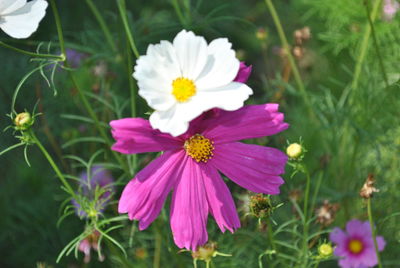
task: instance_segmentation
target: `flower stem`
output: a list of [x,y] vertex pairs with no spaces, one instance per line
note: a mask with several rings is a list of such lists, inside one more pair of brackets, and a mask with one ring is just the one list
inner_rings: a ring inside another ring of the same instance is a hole
[[[86,110],[94,122],[97,129],[104,140],[109,147],[112,143],[110,139],[105,131],[101,125],[99,120],[97,116],[86,97],[83,90],[79,85],[75,77],[73,72],[70,71],[69,73],[72,81]],[[61,50],[65,56],[65,49],[62,28],[59,17],[56,5],[54,0],[50,0],[53,10],[59,38]],[[132,175],[127,165],[120,155],[114,151],[111,152],[122,167],[128,174]],[[65,64],[66,67],[70,67],[67,58]]]
[[0,46],[13,50],[19,53],[20,53],[34,57],[43,58],[48,58],[55,59],[60,61],[64,61],[65,60],[65,56],[61,55],[60,56],[48,54],[45,54],[35,53],[20,49],[7,44],[1,41],[0,42]]
[[[366,10],[367,15],[369,24],[371,31],[374,47],[375,48],[378,59],[379,64],[381,69],[382,75],[386,85],[386,87],[389,87],[389,83],[386,71],[383,63],[382,56],[380,52],[378,41],[376,36],[375,31],[374,23],[371,17],[370,6],[370,0],[365,0],[364,3]],[[375,2],[380,2],[380,0],[375,0]]]
[[124,27],[130,46],[136,58],[138,58],[140,55],[138,51],[131,32],[127,18],[126,5],[125,0],[118,0],[117,3],[120,14]]
[[156,231],[155,238],[155,250],[153,262],[153,268],[160,268],[161,251],[162,239],[161,233],[157,224],[155,227],[156,228],[155,233]]
[[73,189],[65,178],[64,176],[56,164],[51,156],[36,136],[32,130],[29,131],[30,136],[35,144],[37,145],[44,155],[50,164],[67,191],[75,200],[78,200],[75,193]]
[[117,49],[112,37],[111,33],[103,17],[96,6],[93,2],[92,0],[86,0],[86,2],[101,28],[109,45],[112,49],[113,51],[117,51]]
[[382,266],[379,251],[377,242],[376,237],[376,230],[374,226],[372,215],[371,202],[371,198],[368,198],[367,203],[368,216],[371,229],[372,233],[372,237],[374,242],[374,246],[378,262],[378,267],[381,268],[382,268]]
[[50,0],[50,2],[54,15],[54,17],[57,29],[58,37],[60,45],[61,52],[65,57],[66,53],[65,44],[62,29],[61,22],[57,7],[54,0]]
[[310,190],[310,182],[311,184],[310,174],[306,168],[305,166],[304,168],[304,172],[306,176],[306,186],[304,204],[303,211],[304,215],[303,232],[303,253],[304,267],[307,267],[307,260],[308,242],[308,228],[309,230],[308,221],[308,205]]
[[271,14],[281,42],[292,69],[295,80],[304,101],[307,107],[309,115],[311,119],[316,120],[316,116],[313,110],[312,105],[309,98],[302,80],[298,69],[292,54],[280,20],[275,8],[271,0],[264,0]]
[[[371,34],[371,29],[370,25],[368,25],[365,31],[361,46],[360,52],[356,62],[356,66],[354,71],[353,80],[351,85],[351,89],[353,89],[357,88],[359,79],[360,78],[361,70],[366,54],[368,47],[369,42],[369,38]],[[375,0],[375,2],[373,6],[370,18],[372,22],[374,22],[377,16],[378,12],[381,2],[381,0]]]

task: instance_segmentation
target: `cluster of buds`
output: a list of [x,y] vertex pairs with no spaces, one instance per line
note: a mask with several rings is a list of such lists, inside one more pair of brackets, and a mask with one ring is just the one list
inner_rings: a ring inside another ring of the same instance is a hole
[[208,243],[202,246],[198,247],[198,249],[197,250],[192,252],[192,256],[195,262],[199,260],[201,260],[209,264],[214,257],[218,256],[222,256],[229,257],[233,255],[222,253],[217,251],[217,243],[213,242],[208,242]]
[[322,206],[316,209],[316,217],[317,215],[316,222],[318,223],[325,227],[331,225],[335,219],[336,214],[339,209],[339,204],[335,203],[336,204],[332,204],[327,200],[325,200]]
[[360,191],[360,196],[365,199],[370,199],[373,195],[374,192],[379,192],[379,190],[378,189],[374,187],[375,181],[374,176],[373,174],[369,174],[365,182]]
[[296,30],[294,33],[295,44],[292,51],[293,54],[297,59],[301,59],[304,55],[305,51],[304,45],[311,37],[311,32],[309,27],[303,27],[303,28]]

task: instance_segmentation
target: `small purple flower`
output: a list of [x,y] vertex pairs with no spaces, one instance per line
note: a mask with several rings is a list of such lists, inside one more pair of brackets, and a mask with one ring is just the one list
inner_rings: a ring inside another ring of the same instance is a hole
[[67,48],[66,51],[66,56],[67,60],[72,68],[76,68],[80,67],[81,63],[81,61],[85,59],[87,56],[86,54],[76,51],[77,50]]
[[[91,249],[95,250],[93,251],[98,251],[98,242],[100,235],[99,231],[94,231],[93,233],[89,235],[84,239],[80,241],[79,245],[78,250],[84,253],[85,257],[84,256],[84,261],[85,263],[89,263],[91,259]],[[105,259],[104,255],[99,255],[99,261],[101,262],[105,260]]]
[[398,11],[400,7],[400,4],[395,0],[385,0],[384,2],[382,16],[385,21],[390,21],[393,19],[395,15]]
[[252,66],[246,66],[244,62],[240,62],[240,65],[238,73],[235,79],[234,80],[235,82],[246,83],[250,75],[252,70]]
[[[339,228],[334,228],[330,235],[330,240],[337,245],[333,253],[337,256],[340,257],[339,266],[343,268],[360,268],[373,267],[378,263],[373,241],[371,229],[369,222],[362,222],[358,220],[352,220],[347,223],[345,232]],[[382,236],[377,236],[376,238],[378,246],[378,250],[381,251],[384,249],[386,243]]]
[[[111,195],[114,191],[112,184],[114,180],[110,172],[100,165],[96,165],[91,168],[90,173],[90,177],[86,172],[80,173],[80,187],[82,191],[82,195],[89,201],[95,201],[92,208],[89,205],[88,209],[83,208],[75,199],[71,201],[75,209],[77,215],[82,218],[87,218],[88,216],[87,210],[93,210],[93,214],[94,213],[102,212],[108,203]],[[96,191],[96,187],[103,188],[103,192],[97,200],[95,200]]]

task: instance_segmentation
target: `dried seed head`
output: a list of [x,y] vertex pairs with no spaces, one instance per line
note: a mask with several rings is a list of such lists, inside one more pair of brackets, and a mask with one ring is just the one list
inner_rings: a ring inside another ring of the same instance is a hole
[[269,198],[268,197],[261,194],[257,194],[250,197],[250,211],[252,215],[258,218],[265,218],[270,216],[271,215],[274,208],[271,204],[271,202]]
[[375,181],[374,176],[373,174],[369,174],[366,180],[366,181],[360,191],[360,196],[365,199],[368,199],[372,197],[374,192],[379,192],[379,189],[378,189],[374,187]]
[[198,247],[197,251],[192,252],[192,255],[193,259],[202,260],[207,262],[211,261],[212,257],[216,257],[215,256],[217,252],[217,244],[214,242],[209,242],[203,246]]
[[327,200],[325,200],[322,206],[316,209],[316,215],[317,217],[316,222],[320,224],[325,227],[328,226],[333,223],[334,220],[337,212],[339,208],[339,204],[332,204]]

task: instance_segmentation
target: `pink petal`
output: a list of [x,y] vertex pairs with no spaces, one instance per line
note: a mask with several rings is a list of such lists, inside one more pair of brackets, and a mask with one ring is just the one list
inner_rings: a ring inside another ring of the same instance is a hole
[[250,75],[252,70],[252,66],[246,66],[244,62],[240,62],[240,65],[238,73],[235,79],[234,80],[235,82],[246,83]]
[[203,179],[206,190],[208,206],[209,206],[211,214],[213,215],[218,225],[222,232],[225,232],[225,228],[232,232],[236,229],[240,227],[240,222],[233,199],[229,190],[225,183],[216,169],[207,165],[202,165],[204,172]]
[[119,213],[128,213],[130,220],[134,219],[139,220],[139,229],[142,230],[148,227],[151,223],[159,214],[167,196],[176,182],[178,177],[182,176],[182,168],[184,165],[185,153],[183,150],[178,152],[168,151],[153,161],[146,167],[137,174],[135,178],[131,180],[125,188],[119,201],[118,209]]
[[156,152],[174,149],[178,148],[182,146],[182,141],[173,137],[168,134],[161,133],[161,132],[152,128],[148,120],[140,118],[123,118],[125,119],[115,120],[110,122],[112,129],[112,134],[116,142],[112,147],[112,150],[125,154],[133,154],[147,152]]
[[242,187],[254,192],[269,194],[280,194],[279,186],[284,183],[283,179],[278,175],[284,173],[284,168],[287,161],[287,156],[279,150],[272,148],[256,145],[252,145],[236,142],[235,143],[217,144],[215,146],[213,158],[207,163],[212,165],[223,173],[229,178]]
[[186,156],[186,166],[183,171],[181,178],[175,188],[173,194],[171,205],[171,228],[173,233],[175,244],[179,247],[195,251],[197,247],[206,243],[208,238],[206,224],[207,226],[208,208],[206,191],[203,179],[204,173],[199,166],[203,163],[198,164],[188,156]]
[[203,134],[207,137],[212,139],[216,143],[222,143],[260,137],[269,136],[280,132],[288,128],[288,124],[284,123],[284,115],[278,111],[279,104],[264,104],[262,105],[248,105],[236,111],[225,111],[221,110],[218,115],[202,122],[202,129],[204,129]]
[[371,237],[372,232],[371,231],[370,225],[368,221],[363,222],[355,219],[351,220],[346,224],[346,232],[347,232],[349,236],[355,236],[359,238],[366,237]]
[[386,245],[386,242],[382,236],[377,236],[376,238],[378,246],[378,250],[381,251],[383,251]]
[[336,227],[336,228],[333,229],[329,236],[329,239],[334,243],[338,245],[343,244],[345,244],[347,240],[347,234],[341,229]]

